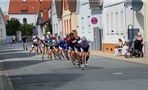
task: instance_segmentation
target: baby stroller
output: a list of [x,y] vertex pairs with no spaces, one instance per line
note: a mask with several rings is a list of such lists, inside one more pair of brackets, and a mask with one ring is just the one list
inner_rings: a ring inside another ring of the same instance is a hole
[[142,46],[142,41],[138,40],[135,40],[132,44],[132,45],[129,49],[130,57],[134,57],[139,58],[144,56],[142,50],[143,44]]
[[142,48],[143,46],[141,42],[143,41],[135,40],[134,43],[133,41],[131,45],[129,45],[129,49],[127,53],[128,54],[125,54],[126,59],[127,58],[129,57],[133,58],[133,57],[137,58],[144,57],[144,55],[142,51]]

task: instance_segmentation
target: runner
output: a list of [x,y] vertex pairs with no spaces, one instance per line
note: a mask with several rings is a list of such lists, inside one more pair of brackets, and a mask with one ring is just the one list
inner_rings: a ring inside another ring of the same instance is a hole
[[61,55],[65,61],[65,57],[69,57],[67,56],[68,54],[67,50],[68,51],[67,43],[65,39],[63,38],[61,38],[61,40],[59,44],[61,50],[60,51]]
[[50,57],[49,58],[48,45],[48,39],[46,34],[44,34],[44,37],[43,35],[41,42],[42,40],[42,61],[44,58],[45,51],[48,57],[49,59]]
[[11,43],[10,47],[11,45],[11,47],[15,47],[16,39],[16,37],[14,36],[12,36]]
[[34,35],[32,37],[32,44],[33,42],[32,46],[31,51],[30,49],[29,56],[31,54],[34,49],[35,49],[35,53],[37,57],[38,53],[38,37]]
[[89,51],[89,43],[87,39],[85,38],[87,37],[82,37],[82,39],[81,43],[80,43],[83,50],[82,55],[82,67],[81,65],[82,69],[86,69],[87,67],[87,65],[89,57],[90,52]]
[[81,45],[80,44],[81,40],[79,36],[77,36],[76,39],[77,41],[75,45],[76,51],[76,58],[78,62],[78,68],[79,66],[79,69],[82,64],[82,58]]
[[70,49],[70,54],[71,60],[74,66],[75,64],[76,66],[76,62],[75,53],[76,55],[75,50],[76,38],[75,36],[74,38],[74,33],[70,33],[69,35],[70,37],[70,41],[69,45]]
[[23,48],[24,50],[28,50],[28,39],[25,35],[22,39],[23,44]]

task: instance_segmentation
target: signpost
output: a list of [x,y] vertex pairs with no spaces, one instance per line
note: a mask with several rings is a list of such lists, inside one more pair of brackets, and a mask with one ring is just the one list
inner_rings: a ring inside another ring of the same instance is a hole
[[95,25],[99,22],[98,21],[97,17],[92,17],[91,22],[94,26]]

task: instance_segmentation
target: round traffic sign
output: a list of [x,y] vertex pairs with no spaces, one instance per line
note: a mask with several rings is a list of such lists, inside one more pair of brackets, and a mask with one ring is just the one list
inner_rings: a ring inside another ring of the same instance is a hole
[[98,19],[96,17],[92,17],[91,22],[91,23],[95,25],[96,24],[98,23]]

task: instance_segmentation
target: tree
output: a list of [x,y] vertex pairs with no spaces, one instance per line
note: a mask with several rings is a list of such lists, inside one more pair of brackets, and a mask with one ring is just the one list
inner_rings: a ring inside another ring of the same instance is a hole
[[21,31],[22,33],[22,35],[31,36],[32,34],[32,30],[34,26],[32,25],[34,24],[21,24],[17,19],[13,18],[12,19],[7,21],[8,23],[6,27],[7,36],[8,35],[16,35],[17,30],[18,31]]
[[50,22],[48,22],[46,27],[45,30],[46,33],[49,32],[52,34],[52,26]]
[[32,34],[32,30],[34,26],[33,24],[21,24],[20,28],[20,32],[21,31],[23,36],[26,35],[27,36],[31,36]]
[[6,28],[7,35],[15,35],[17,30],[18,32],[19,30],[19,28],[21,24],[17,19],[13,18],[12,19],[7,21],[8,25],[7,23]]

